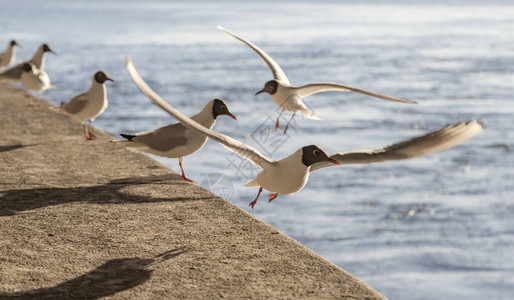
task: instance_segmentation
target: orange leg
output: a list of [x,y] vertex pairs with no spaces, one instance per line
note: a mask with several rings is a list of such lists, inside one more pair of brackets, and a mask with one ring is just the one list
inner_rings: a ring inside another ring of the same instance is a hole
[[294,118],[296,113],[297,112],[294,112],[292,117],[287,124],[284,131],[284,133],[285,135],[291,122]]
[[280,125],[280,124],[279,120],[281,116],[284,111],[284,109],[282,109],[282,110],[278,117],[277,116],[276,124],[276,128],[274,129],[278,129]]
[[181,169],[182,174],[182,178],[185,180],[192,182],[194,182],[194,181],[186,177],[182,164],[182,157],[180,157],[179,160],[179,165]]
[[278,193],[273,193],[269,194],[269,201],[267,202],[270,202],[277,198],[278,197]]
[[252,202],[250,202],[249,206],[253,209],[258,200],[259,197],[263,189],[261,186],[256,197]]
[[82,125],[82,126],[86,139],[90,139],[88,137],[88,131],[87,124],[83,122]]
[[91,130],[91,120],[88,120],[87,131],[86,136],[87,140],[93,140],[96,138],[95,134],[94,136]]

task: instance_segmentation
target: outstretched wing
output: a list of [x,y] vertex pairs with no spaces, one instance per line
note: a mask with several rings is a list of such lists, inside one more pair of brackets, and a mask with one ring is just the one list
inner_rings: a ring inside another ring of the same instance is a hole
[[370,96],[387,100],[400,102],[407,103],[416,103],[415,101],[396,97],[381,94],[361,89],[350,87],[335,83],[313,83],[315,84],[310,84],[300,87],[295,88],[296,93],[300,95],[303,98],[320,92],[331,91],[340,91],[353,92],[362,94]]
[[266,53],[261,49],[252,43],[240,37],[218,25],[217,27],[221,30],[246,44],[250,47],[265,60],[272,72],[275,80],[278,80],[288,84],[290,84],[290,83],[287,77],[284,72],[278,64]]
[[[482,124],[474,120],[466,122],[461,122],[427,134],[422,136],[388,146],[378,150],[367,150],[344,152],[333,154],[330,157],[340,162],[340,164],[364,164],[376,162],[381,162],[391,160],[397,160],[411,158],[433,153],[453,147],[475,136],[483,130]],[[335,164],[322,162],[316,164],[311,167],[311,172],[326,167],[332,166]]]
[[254,148],[228,136],[208,129],[186,116],[171,106],[166,102],[147,85],[145,81],[141,78],[130,59],[126,58],[125,61],[129,73],[135,83],[143,93],[164,110],[177,119],[184,125],[202,133],[221,144],[228,149],[240,156],[249,160],[256,165],[263,168],[267,165],[272,164],[276,161],[271,160],[260,153]]

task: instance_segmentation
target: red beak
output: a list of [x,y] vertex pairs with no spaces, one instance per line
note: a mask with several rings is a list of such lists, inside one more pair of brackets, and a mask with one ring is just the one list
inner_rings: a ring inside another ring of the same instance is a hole
[[114,82],[114,80],[110,78],[107,77],[106,80],[108,80]]
[[328,158],[328,161],[333,163],[337,165],[340,165],[340,162],[334,159],[330,158]]
[[238,120],[237,119],[233,114],[229,113],[228,112],[228,116],[232,117],[234,120]]

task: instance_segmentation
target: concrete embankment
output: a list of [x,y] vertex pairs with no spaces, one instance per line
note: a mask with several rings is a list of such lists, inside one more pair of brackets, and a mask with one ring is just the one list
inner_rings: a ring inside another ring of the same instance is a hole
[[0,298],[19,299],[29,298],[42,299],[74,298],[95,299],[107,296],[114,299],[201,298],[315,298],[384,299],[380,294],[347,272],[324,259],[294,240],[223,199],[196,185],[182,180],[179,175],[145,155],[131,152],[118,143],[111,143],[112,137],[96,130],[97,141],[85,141],[79,122],[48,109],[49,102],[35,100],[36,106],[30,108],[21,90],[7,83],[0,84]]

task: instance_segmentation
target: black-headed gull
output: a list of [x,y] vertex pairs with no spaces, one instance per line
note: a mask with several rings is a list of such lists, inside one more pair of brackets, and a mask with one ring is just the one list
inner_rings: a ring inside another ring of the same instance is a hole
[[[32,62],[37,69],[43,71],[45,70],[46,62],[46,53],[49,52],[56,54],[48,44],[41,44],[29,62]],[[5,80],[15,82],[21,81],[22,69],[24,68],[20,68],[25,64],[22,62],[11,68],[0,73],[0,80]]]
[[[155,130],[138,133],[134,135],[124,134],[119,134],[128,140],[122,142],[128,147],[134,150],[169,158],[178,158],[183,180],[193,181],[186,177],[182,163],[183,157],[194,153],[203,148],[207,141],[207,135],[187,127],[180,123],[175,123]],[[198,113],[190,118],[201,126],[210,129],[215,125],[216,118],[221,115],[226,115],[236,119],[236,117],[230,112],[226,103],[220,99],[213,99],[207,103],[203,109]]]
[[115,81],[102,71],[97,71],[92,77],[92,81],[90,89],[86,92],[75,96],[66,103],[62,103],[60,107],[54,109],[58,111],[66,113],[77,120],[81,121],[85,135],[88,140],[91,140],[95,138],[91,130],[91,122],[93,121],[107,109],[108,105],[107,92],[105,84],[106,81]]
[[[22,69],[21,82],[23,86],[26,90],[26,95],[30,96],[27,90],[32,90],[37,92],[37,97],[39,100],[40,93],[44,91],[55,87],[50,84],[50,79],[46,72],[45,72],[36,68],[36,66],[31,62],[22,65],[19,69]],[[32,103],[32,98],[28,104],[31,105]]]
[[253,208],[256,203],[263,188],[272,192],[269,196],[270,202],[280,194],[293,194],[303,189],[311,172],[329,166],[344,164],[362,164],[392,160],[396,160],[416,157],[443,150],[457,145],[481,132],[483,127],[478,121],[472,121],[465,123],[461,122],[431,133],[376,150],[353,151],[337,153],[329,156],[320,147],[313,145],[303,147],[287,157],[280,160],[274,160],[266,157],[252,147],[230,137],[204,127],[181,113],[167,103],[148,86],[139,75],[131,61],[126,59],[127,68],[132,79],[143,93],[164,110],[180,121],[183,125],[202,133],[240,156],[249,160],[254,164],[262,168],[262,170],[253,181],[245,185],[259,187],[258,196],[248,205]]
[[14,40],[13,40],[9,42],[9,43],[6,50],[2,53],[0,53],[0,69],[1,69],[8,66],[13,63],[14,63],[16,55],[16,50],[15,46],[20,45]]
[[269,94],[274,102],[283,109],[277,118],[276,123],[276,128],[280,127],[279,120],[284,110],[292,111],[293,115],[285,127],[284,133],[286,133],[290,122],[298,111],[302,112],[305,116],[312,119],[321,120],[318,116],[305,105],[302,99],[306,97],[320,92],[331,91],[354,92],[378,98],[405,103],[416,103],[415,101],[381,94],[357,88],[347,86],[335,83],[314,83],[298,87],[291,84],[281,67],[264,51],[252,43],[219,26],[217,27],[223,31],[246,44],[262,57],[272,71],[274,79],[265,83],[264,88],[256,93],[256,95],[265,92]]

